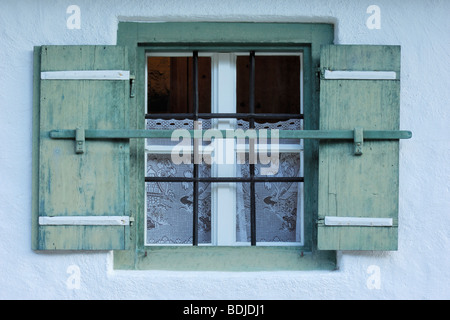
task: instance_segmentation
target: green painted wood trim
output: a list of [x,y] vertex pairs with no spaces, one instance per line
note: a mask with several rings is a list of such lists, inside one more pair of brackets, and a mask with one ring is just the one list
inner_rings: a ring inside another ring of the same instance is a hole
[[37,250],[39,241],[38,225],[39,213],[39,154],[40,132],[40,79],[41,47],[36,45],[33,52],[33,106],[32,151],[32,219],[31,223],[32,237],[31,242],[33,250]]
[[[318,233],[321,240],[319,243],[319,250],[336,250],[337,247],[340,250],[361,250],[394,251],[398,250],[398,227],[358,227],[354,226],[350,227],[334,227],[319,225],[318,228]],[[355,241],[354,235],[358,236],[358,241]]]
[[[136,98],[130,100],[130,110],[136,110],[130,114],[130,128],[145,129],[143,118],[145,111],[144,87],[145,75],[145,52],[149,50],[154,51],[187,51],[198,50],[211,51],[216,47],[226,52],[248,50],[250,42],[257,50],[274,51],[285,51],[302,50],[304,59],[304,113],[308,120],[304,124],[306,130],[319,130],[319,78],[317,72],[320,65],[320,46],[333,43],[334,37],[334,26],[330,24],[274,23],[217,23],[213,22],[153,23],[119,22],[117,37],[117,45],[128,46],[130,73],[136,75]],[[304,189],[307,195],[304,206],[310,217],[304,221],[305,230],[309,230],[305,238],[305,247],[296,250],[313,251],[313,261],[319,261],[317,265],[305,263],[306,259],[300,261],[298,268],[308,265],[312,269],[319,269],[324,265],[331,264],[335,266],[335,252],[330,252],[325,259],[321,253],[315,250],[317,234],[315,223],[318,213],[318,157],[319,143],[315,140],[306,140],[304,163],[306,167]],[[130,176],[131,189],[130,200],[134,208],[130,209],[140,218],[144,209],[144,172],[144,139],[130,140],[131,167]],[[144,249],[144,219],[138,218],[131,230],[132,238],[135,243],[135,251],[114,251],[114,269],[151,269],[150,265],[140,263],[140,254]],[[255,253],[261,258],[265,258],[265,249],[271,250],[267,247]],[[188,257],[191,250],[202,249],[182,247]],[[220,254],[223,247],[210,248]],[[248,260],[244,250],[244,254],[240,256],[244,262]],[[181,270],[187,269],[182,264],[176,266]],[[220,269],[219,263],[211,270]],[[267,270],[277,269],[268,265]],[[236,252],[245,248],[236,248]],[[166,265],[163,269],[172,268]]]
[[394,45],[386,46],[388,45],[322,45],[321,69],[348,71],[395,71],[399,76],[401,67],[401,47]]
[[136,260],[134,265],[130,265],[125,252],[114,251],[114,269],[123,269],[183,271],[212,271],[235,272],[276,271],[336,270],[336,251],[307,252],[300,248],[292,247],[212,247],[200,246],[198,247],[147,247],[136,251]]
[[[137,139],[136,142],[135,175],[136,179],[135,183],[136,187],[134,191],[136,202],[136,208],[139,219],[137,219],[135,228],[136,234],[135,240],[136,238],[134,257],[135,269],[138,264],[138,252],[143,246],[145,239],[145,235],[144,228],[146,227],[145,210],[146,206],[145,201],[145,178],[146,174],[145,161],[145,140],[141,139]],[[146,68],[146,49],[143,47],[137,47],[135,50],[137,56],[136,59],[136,64],[139,72],[136,72],[139,82],[137,87],[139,94],[137,98],[136,127],[142,130],[146,129],[146,122],[143,118],[143,116],[146,112],[145,81],[146,76],[145,72]]]
[[329,24],[287,23],[258,23],[248,22],[238,23],[216,22],[173,22],[151,23],[120,22],[118,29],[118,39],[124,41],[135,39],[138,45],[150,47],[165,47],[169,45],[175,47],[186,47],[187,44],[189,48],[201,45],[214,50],[222,45],[230,46],[234,46],[235,48],[273,44],[276,45],[301,45],[310,44],[319,40],[318,36],[333,34],[333,26]]
[[[309,196],[304,197],[304,212],[310,217],[304,220],[304,226],[305,230],[309,230],[309,234],[305,234],[305,247],[311,250],[315,250],[316,228],[315,221],[317,218],[317,179],[315,170],[317,166],[317,157],[313,154],[318,152],[316,140],[304,140],[304,167],[309,169],[304,171],[304,181],[303,186],[304,190],[304,194]],[[316,89],[316,83],[317,77],[315,71],[316,65],[320,57],[312,55],[317,52],[316,48],[320,42],[328,43],[332,43],[332,38],[323,40],[316,39],[324,36],[316,34],[315,41],[309,46],[304,49],[303,59],[304,67],[303,113],[309,119],[304,121],[303,125],[305,130],[314,130],[318,129],[318,114],[315,113],[318,108],[318,92]],[[328,36],[332,36],[331,32]]]
[[61,225],[47,225],[39,227],[40,240],[38,250],[72,250],[76,251],[83,250],[109,250],[113,249],[118,250],[123,250],[128,249],[128,239],[129,235],[128,226],[101,226],[89,225],[83,226]]

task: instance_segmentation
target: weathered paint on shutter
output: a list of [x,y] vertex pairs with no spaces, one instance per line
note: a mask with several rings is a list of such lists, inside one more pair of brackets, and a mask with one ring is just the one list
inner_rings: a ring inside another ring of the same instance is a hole
[[[355,155],[353,143],[341,141],[321,141],[319,155],[319,173],[318,250],[397,250],[398,232],[399,140],[380,140],[378,141],[364,141],[362,156]],[[325,130],[354,129],[359,126],[366,130],[399,130],[400,68],[400,47],[394,46],[331,45],[322,47],[321,56],[321,69],[335,71],[395,71],[397,75],[396,80],[327,80],[322,78],[320,82],[320,129]],[[325,220],[327,216],[335,217],[392,218],[393,226],[370,226],[326,225]]]
[[[35,75],[35,95],[39,95],[39,101],[35,101],[35,107],[40,108],[35,113],[35,125],[34,134],[39,136],[35,141],[38,151],[34,151],[35,161],[34,196],[39,198],[34,201],[33,225],[34,230],[33,248],[39,250],[96,250],[127,249],[130,225],[58,225],[45,225],[39,222],[39,217],[104,216],[129,216],[128,202],[129,186],[129,142],[125,140],[86,140],[85,145],[85,152],[79,155],[75,151],[75,141],[71,139],[56,140],[50,138],[49,131],[59,129],[128,129],[128,115],[129,81],[119,80],[41,80]],[[44,46],[35,50],[35,59],[40,58],[36,63],[40,68],[35,67],[35,72],[57,71],[104,70],[129,70],[126,48],[117,46]]]

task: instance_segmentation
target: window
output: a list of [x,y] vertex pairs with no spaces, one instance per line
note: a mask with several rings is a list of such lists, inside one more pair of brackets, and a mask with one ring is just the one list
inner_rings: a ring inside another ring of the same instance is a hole
[[[114,267],[122,269],[242,270],[332,269],[335,265],[335,250],[397,250],[399,140],[411,138],[411,132],[399,130],[400,46],[333,45],[333,26],[324,24],[229,23],[119,23],[118,46],[44,46],[35,48],[33,119],[33,250],[114,250]],[[182,140],[168,141],[174,132],[159,128],[195,128],[195,120],[201,120],[202,135],[210,128],[222,134],[238,128],[255,128],[260,139],[266,126],[279,128],[279,143],[257,140],[255,146],[263,150],[279,146],[279,170],[271,176],[260,176],[265,164],[251,163],[252,143],[235,139],[203,139],[201,144],[191,143],[191,135],[185,140],[188,159],[199,149],[204,160],[223,154],[236,162],[228,166],[192,162],[174,168],[168,158],[168,151],[180,146]],[[243,154],[248,162],[235,161]]]
[[[148,139],[146,146],[146,245],[294,245],[301,246],[303,242],[303,187],[302,162],[303,148],[300,139],[282,139],[276,146],[270,144],[271,140],[262,145],[261,141],[255,145],[256,155],[270,161],[266,165],[250,160],[249,144],[219,139],[217,131],[212,131],[216,140],[199,143],[199,161],[194,161],[192,152],[195,142],[189,141],[189,158],[180,164],[175,164],[172,160],[175,143],[167,139]],[[147,54],[147,104],[146,129],[194,129],[194,122],[201,123],[202,129],[241,130],[245,133],[250,129],[280,130],[300,130],[302,126],[302,52],[280,53],[261,52],[219,53],[151,53]],[[193,101],[197,91],[198,101]],[[198,76],[192,77],[196,69]],[[195,175],[200,179],[196,184]],[[263,147],[269,149],[263,153]]]

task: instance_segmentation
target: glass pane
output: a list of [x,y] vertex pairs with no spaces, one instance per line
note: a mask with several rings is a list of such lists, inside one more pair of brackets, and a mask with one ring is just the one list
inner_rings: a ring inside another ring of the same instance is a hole
[[[147,207],[146,226],[146,244],[192,244],[193,228],[193,197],[194,187],[192,182],[146,182],[146,203]],[[193,164],[181,164],[177,165],[172,162],[170,154],[147,154],[147,160],[146,177],[176,177],[193,178]],[[198,193],[199,197],[198,217],[199,243],[211,243],[211,188],[209,183],[199,183]],[[209,177],[211,173],[210,167],[206,165],[199,165],[199,177]]]
[[299,193],[302,183],[269,183],[256,183],[255,188],[257,197],[256,206],[256,237],[257,242],[298,242],[301,240],[300,233],[300,220],[301,216],[298,209],[300,205]]
[[[257,55],[255,58],[255,113],[285,113],[300,114],[300,56],[263,56]],[[237,56],[237,112],[242,113],[249,113],[249,56]]]
[[147,159],[146,177],[192,177],[193,165],[191,164],[183,164],[185,163],[177,164],[173,163],[171,154],[152,154],[150,153],[146,155]]
[[[303,183],[272,182],[261,183],[255,183],[256,199],[256,239],[257,243],[266,242],[272,243],[277,242],[282,242],[291,243],[300,242],[302,238],[302,204]],[[236,242],[251,242],[250,221],[250,183],[241,183],[237,185],[237,203],[236,226]]]
[[[300,242],[302,229],[301,224],[303,216],[303,184],[298,182],[259,182],[255,184],[256,232],[256,242]],[[249,242],[251,238],[250,231],[250,183],[237,184],[237,201],[236,230],[237,236],[236,241],[241,242]],[[285,152],[279,154],[279,166],[272,177],[300,177],[302,173],[302,152]],[[248,159],[245,164],[238,165],[238,175],[245,177],[250,177]],[[255,164],[255,176],[261,176],[262,164]]]
[[192,244],[192,224],[193,220],[192,207],[192,183],[146,182],[146,189],[147,214],[146,221],[146,244]]
[[250,215],[250,183],[236,183],[236,231],[236,242],[251,243],[251,228]]
[[211,221],[211,187],[210,183],[199,183],[199,198],[198,221],[198,240],[199,244],[207,244],[211,243],[211,226],[212,228]]
[[[287,120],[272,122],[255,121],[254,126],[255,130],[259,130],[263,129],[270,130],[303,130],[303,119],[289,119]],[[279,146],[279,150],[283,150],[283,145],[288,146],[288,145],[293,146],[297,148],[303,149],[303,140],[299,139],[278,139]],[[245,131],[250,128],[249,121],[245,120],[239,119],[236,124],[236,129],[241,129]],[[274,140],[268,137],[264,142],[261,138],[255,143],[265,143],[269,144],[268,148],[270,153],[270,144],[274,142]],[[248,147],[248,138],[246,144]],[[238,143],[242,143],[242,141],[238,141]],[[242,148],[238,149],[241,150]]]
[[[146,119],[146,130],[175,130],[179,129],[194,130],[194,120],[187,119],[179,120],[172,119],[168,120],[160,119]],[[146,146],[175,146],[183,142],[181,138],[174,135],[175,140],[171,142],[171,138],[160,138],[146,139]],[[211,129],[211,119],[199,119],[197,122],[198,129],[200,129],[200,124],[202,130],[206,130]],[[207,145],[211,142],[206,141],[202,141],[203,145]],[[193,145],[192,139],[190,144]],[[170,153],[170,149],[168,152]]]
[[[148,57],[147,64],[147,75],[148,81],[147,96],[148,100],[147,113],[193,113],[193,57]],[[199,113],[209,113],[211,109],[211,57],[198,57],[198,78],[199,100]]]

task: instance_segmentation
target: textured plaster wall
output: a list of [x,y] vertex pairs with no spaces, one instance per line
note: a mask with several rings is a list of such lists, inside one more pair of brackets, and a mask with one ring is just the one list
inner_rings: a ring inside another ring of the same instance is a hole
[[[279,0],[170,0],[138,1],[116,0],[111,1],[65,0],[16,1],[0,0],[0,234],[0,299],[229,299],[450,299],[450,105],[450,23],[448,17],[450,1],[394,0]],[[398,44],[402,46],[401,129],[414,131],[414,139],[401,142],[400,182],[399,251],[383,253],[363,252],[339,252],[339,269],[335,271],[261,272],[248,273],[139,271],[113,271],[111,253],[51,254],[37,254],[31,250],[32,51],[34,45],[53,44],[115,44],[118,21],[248,21],[287,22],[331,22],[336,26],[335,42],[339,44]],[[67,7],[74,4],[81,8],[81,30],[70,30],[66,28]],[[370,30],[366,27],[367,7],[374,4],[381,8],[381,30]],[[79,267],[81,280],[79,290],[67,287],[68,269],[72,264]],[[374,270],[380,273],[379,289],[372,288],[370,280]]]

